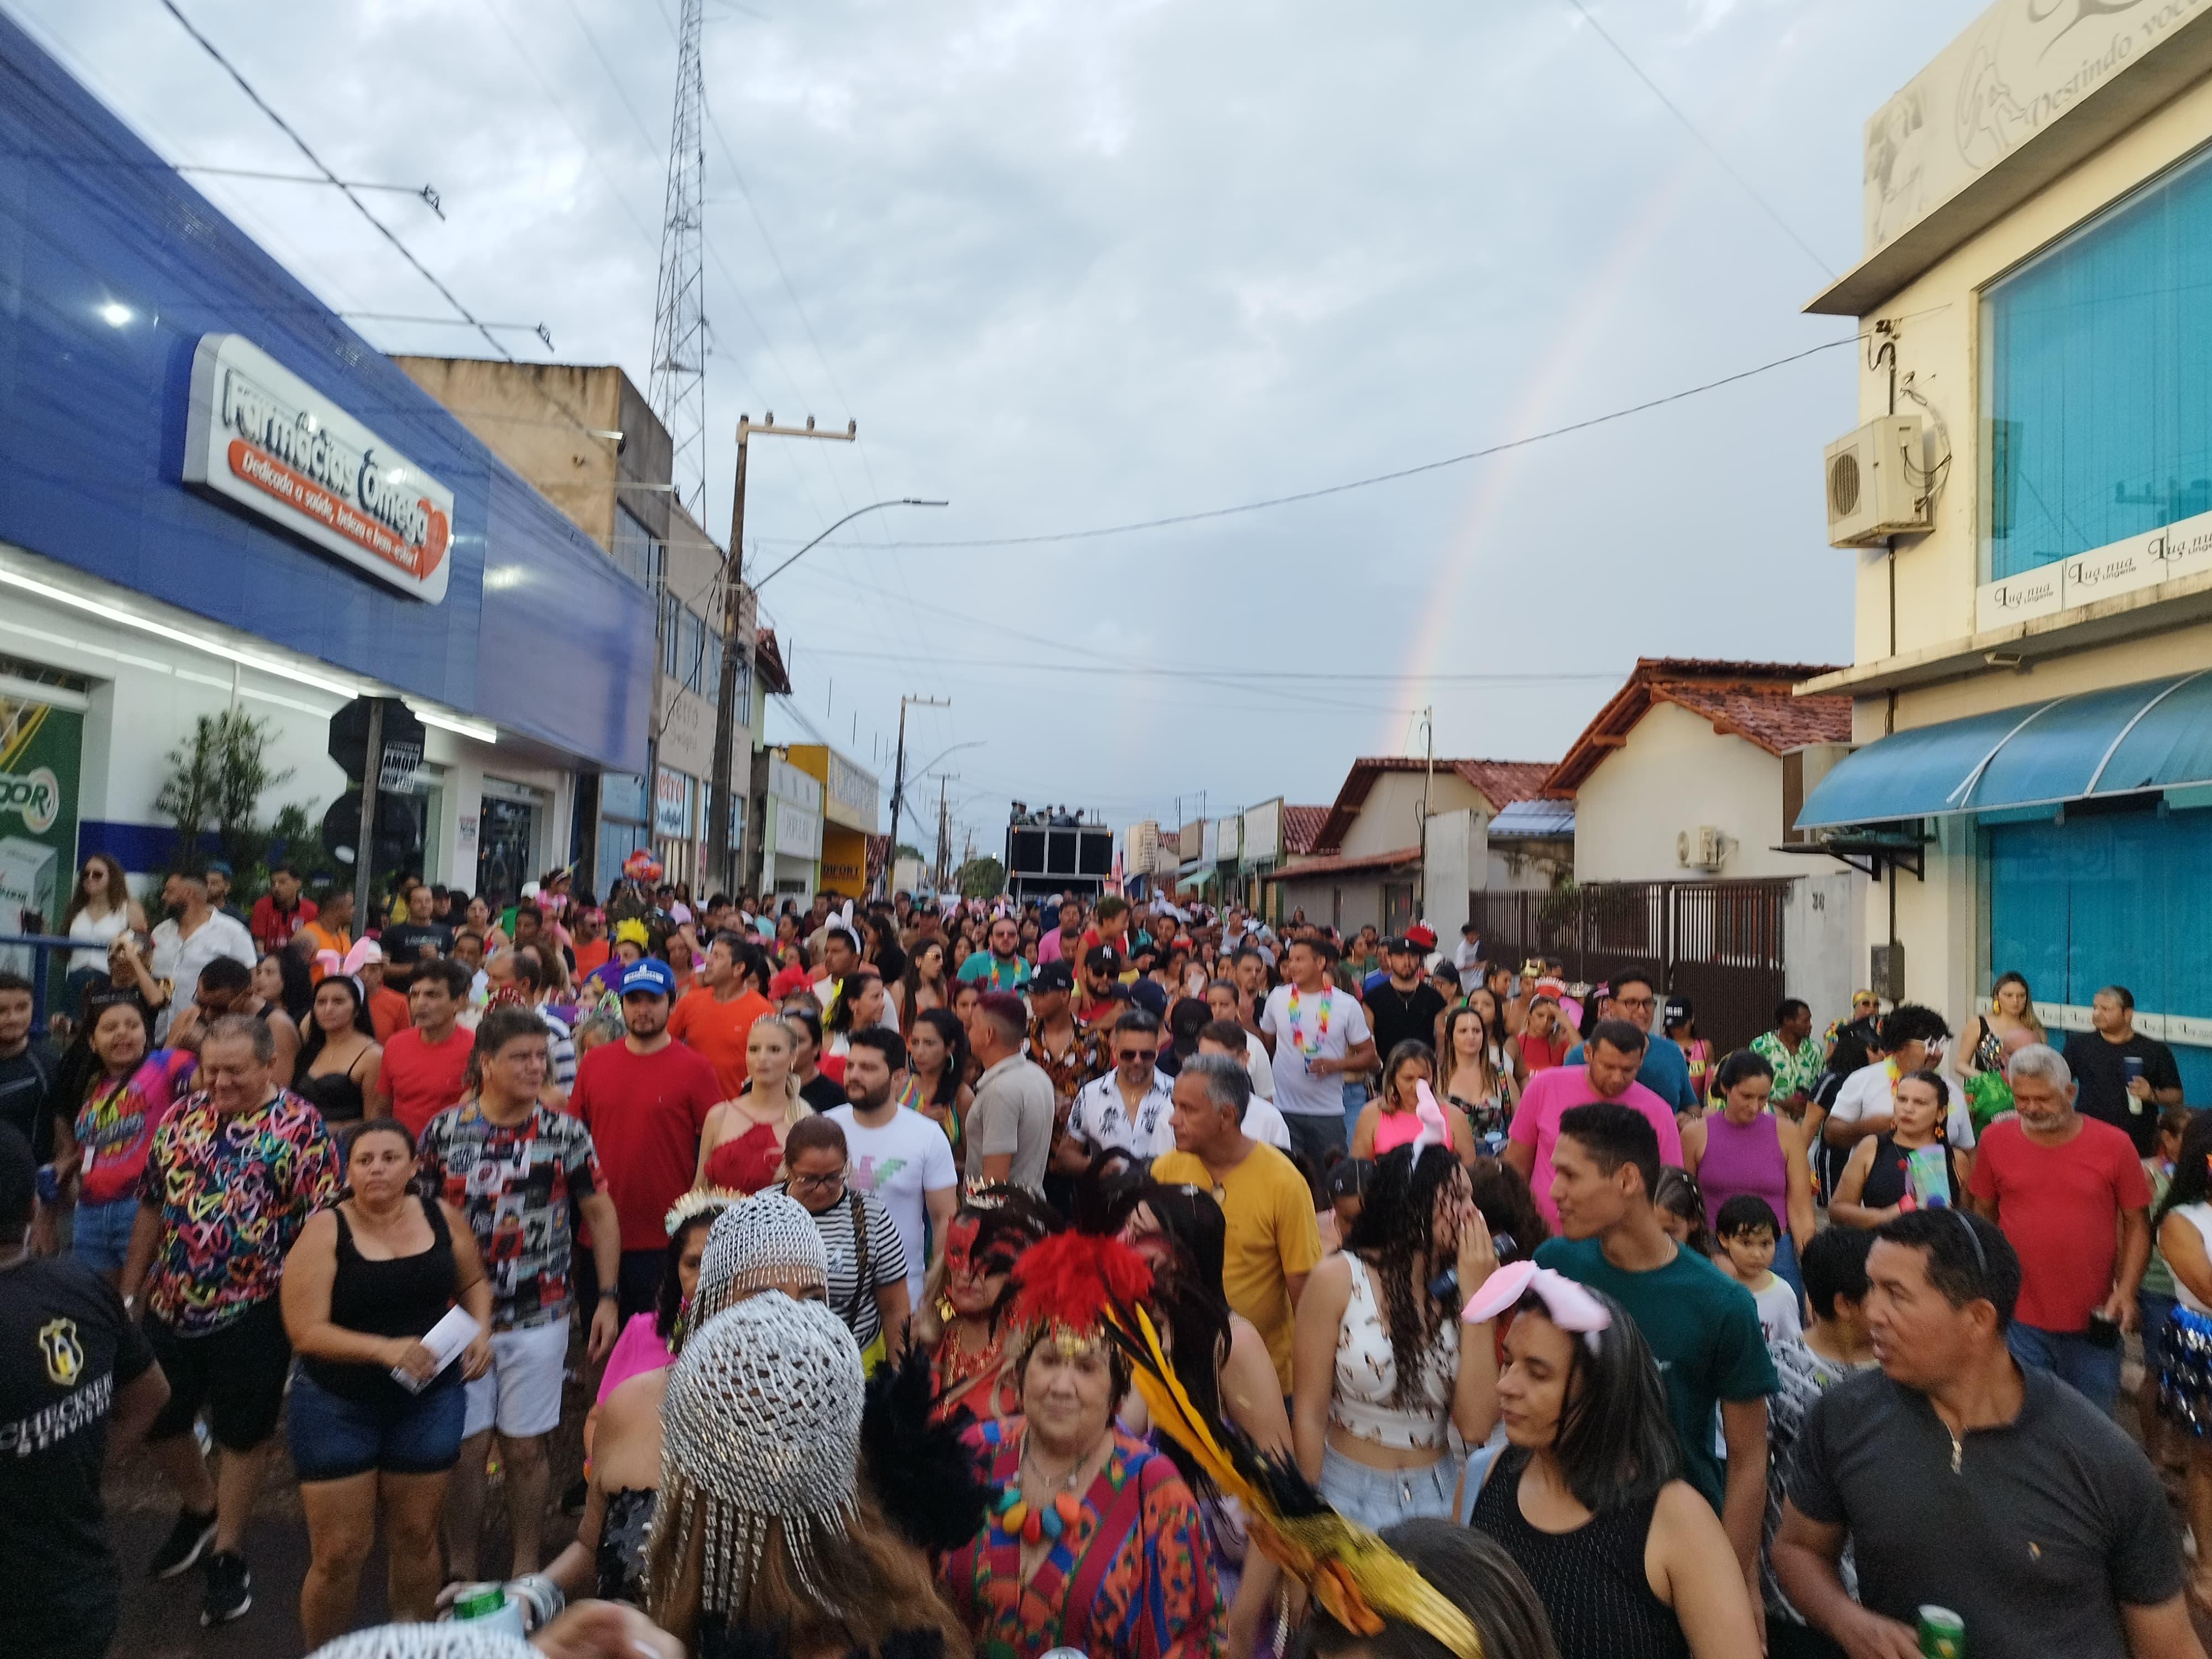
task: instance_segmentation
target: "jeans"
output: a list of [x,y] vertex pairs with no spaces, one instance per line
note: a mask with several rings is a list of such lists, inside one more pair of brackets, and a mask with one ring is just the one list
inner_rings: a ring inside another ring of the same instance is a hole
[[1318,1486],[1321,1492],[1341,1516],[1377,1531],[1402,1520],[1415,1518],[1452,1519],[1452,1499],[1461,1466],[1447,1456],[1425,1468],[1381,1469],[1361,1464],[1328,1446]]
[[2122,1346],[2100,1346],[2090,1341],[2085,1334],[2048,1331],[2015,1321],[2007,1330],[2007,1341],[2013,1356],[2022,1366],[2048,1371],[2077,1390],[2109,1416],[2113,1412],[2120,1388]]
[[1364,1081],[1346,1079],[1342,1086],[1346,1146],[1349,1146],[1355,1134],[1358,1120],[1370,1097]]

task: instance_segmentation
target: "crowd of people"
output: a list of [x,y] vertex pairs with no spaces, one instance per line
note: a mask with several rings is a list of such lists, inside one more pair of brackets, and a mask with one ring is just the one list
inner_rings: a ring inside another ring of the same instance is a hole
[[[81,869],[52,1033],[33,1036],[34,987],[0,973],[0,1553],[21,1568],[0,1607],[0,1654],[97,1659],[114,1639],[123,1574],[201,1575],[201,1622],[223,1625],[253,1606],[247,1528],[283,1437],[312,1549],[295,1606],[303,1649],[397,1656],[502,1651],[480,1607],[515,1611],[548,1653],[1201,1656],[1301,1653],[1504,1659],[2039,1654],[2202,1656],[2191,1609],[2212,1610],[2212,1571],[2182,1539],[2212,1540],[2212,1122],[2189,1111],[2172,1051],[2135,1029],[2124,988],[2098,993],[2093,1029],[2054,1040],[2016,973],[1964,1020],[1863,994],[1828,1024],[1794,999],[1747,1047],[1717,1054],[1688,1004],[1627,963],[1589,986],[1548,960],[1496,961],[1473,926],[1447,951],[1425,925],[1393,938],[1127,899],[765,901],[626,884],[602,906],[554,871],[508,906],[409,880],[366,916],[282,867],[245,914],[222,866],[169,875],[152,928],[112,859]],[[116,1559],[100,1504],[106,1458],[143,1441],[178,1510],[150,1561]],[[380,1533],[392,1630],[348,1636]]]

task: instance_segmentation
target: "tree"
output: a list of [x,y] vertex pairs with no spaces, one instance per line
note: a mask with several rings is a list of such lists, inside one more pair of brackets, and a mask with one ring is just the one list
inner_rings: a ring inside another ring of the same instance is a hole
[[970,898],[990,898],[997,896],[1005,889],[1006,870],[1002,862],[994,857],[985,855],[969,859],[960,866],[955,876],[955,885],[963,896]]
[[927,856],[916,847],[910,843],[901,842],[896,850],[894,862],[902,860],[911,860],[920,862],[927,862]]
[[272,771],[265,758],[274,722],[256,720],[234,705],[216,714],[198,716],[191,738],[172,749],[167,758],[173,771],[157,794],[155,808],[170,818],[177,832],[172,866],[179,870],[191,866],[202,856],[207,835],[212,830],[222,857],[240,877],[264,863],[270,837],[254,823],[262,794],[293,776],[291,769]]

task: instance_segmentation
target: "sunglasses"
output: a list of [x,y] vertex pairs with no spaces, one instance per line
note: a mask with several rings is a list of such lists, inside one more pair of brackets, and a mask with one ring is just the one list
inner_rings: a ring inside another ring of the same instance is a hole
[[1115,1059],[1122,1064],[1133,1064],[1139,1060],[1151,1060],[1156,1059],[1158,1052],[1157,1048],[1137,1049],[1116,1049]]

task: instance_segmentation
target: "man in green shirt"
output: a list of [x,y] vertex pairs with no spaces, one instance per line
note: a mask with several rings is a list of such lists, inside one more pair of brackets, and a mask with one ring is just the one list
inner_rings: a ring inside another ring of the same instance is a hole
[[[1537,1262],[1614,1298],[1630,1313],[1658,1361],[1688,1480],[1714,1504],[1735,1550],[1754,1606],[1760,1605],[1759,1554],[1766,1480],[1766,1397],[1779,1387],[1751,1293],[1705,1258],[1679,1247],[1660,1223],[1650,1197],[1661,1169],[1657,1133],[1645,1116],[1618,1103],[1595,1103],[1564,1111],[1553,1154],[1552,1194],[1564,1234],[1539,1247]],[[1713,1451],[1716,1408],[1727,1451],[1725,1468]]]

